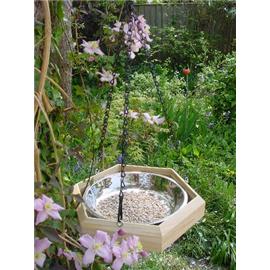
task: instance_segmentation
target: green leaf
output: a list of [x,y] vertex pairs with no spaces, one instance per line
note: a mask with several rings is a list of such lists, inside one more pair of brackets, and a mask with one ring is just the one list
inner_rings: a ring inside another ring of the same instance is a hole
[[194,146],[193,147],[193,152],[194,156],[199,157],[200,153],[198,149]]

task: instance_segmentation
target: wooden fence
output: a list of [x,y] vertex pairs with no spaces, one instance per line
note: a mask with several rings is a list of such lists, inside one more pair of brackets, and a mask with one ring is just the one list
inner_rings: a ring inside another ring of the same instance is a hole
[[172,26],[179,27],[184,26],[191,30],[203,31],[211,37],[217,40],[216,44],[217,48],[225,52],[229,51],[234,47],[232,44],[236,34],[236,17],[228,13],[228,9],[235,8],[235,2],[229,2],[214,8],[205,4],[182,3],[176,4],[139,4],[135,5],[137,14],[144,14],[147,21],[150,26],[155,26],[161,28],[168,26]]

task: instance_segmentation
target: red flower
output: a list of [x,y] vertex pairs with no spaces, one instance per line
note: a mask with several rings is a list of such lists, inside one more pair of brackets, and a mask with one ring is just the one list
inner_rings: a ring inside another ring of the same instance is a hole
[[185,76],[189,75],[190,73],[190,69],[187,67],[182,70],[184,71],[182,71]]

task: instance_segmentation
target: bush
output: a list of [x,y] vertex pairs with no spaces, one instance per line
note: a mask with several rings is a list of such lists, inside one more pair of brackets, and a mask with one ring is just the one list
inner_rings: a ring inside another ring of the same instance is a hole
[[222,59],[220,56],[213,61],[209,65],[204,67],[201,73],[198,74],[198,82],[196,86],[197,90],[203,95],[209,96],[210,103],[213,109],[213,112],[217,120],[220,120],[226,123],[234,123],[236,119],[236,59],[235,52],[227,55]]
[[170,27],[166,27],[162,29],[156,29],[153,32],[152,55],[157,61],[161,63],[166,62],[174,70],[178,70],[188,66],[194,71],[200,68],[200,66],[207,62],[209,55],[209,49],[210,51],[209,43],[205,36],[204,32],[197,32],[191,31],[183,27],[179,28]]

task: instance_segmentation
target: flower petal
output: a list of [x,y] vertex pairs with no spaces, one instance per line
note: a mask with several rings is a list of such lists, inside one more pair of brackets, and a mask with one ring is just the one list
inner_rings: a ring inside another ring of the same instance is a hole
[[53,203],[53,202],[52,198],[47,197],[46,195],[42,194],[42,200],[44,203],[44,204],[48,202]]
[[87,249],[83,257],[83,264],[86,265],[93,263],[95,256],[95,254],[93,250],[91,249]]
[[65,210],[63,209],[66,209],[61,206],[55,203],[52,204],[52,209],[58,211]]
[[79,241],[83,247],[87,248],[91,248],[94,244],[94,240],[93,237],[89,236],[91,235],[86,234],[82,236],[79,239]]
[[95,237],[95,242],[104,243],[105,243],[109,244],[110,240],[108,233],[101,231],[97,230],[94,239]]
[[119,258],[116,258],[113,263],[112,265],[112,269],[115,270],[120,270],[122,268],[123,264],[123,260]]
[[37,211],[42,211],[44,206],[43,201],[39,198],[37,199],[35,199],[34,202],[34,209]]
[[106,245],[102,246],[99,250],[98,248],[97,255],[98,255],[103,258],[106,263],[111,263],[113,258],[111,249],[110,248],[108,245]]
[[124,260],[123,258],[124,263],[130,266],[131,265],[134,263],[133,258],[129,252],[126,258],[125,256]]
[[116,244],[117,245],[115,245],[112,247],[112,251],[114,255],[116,258],[120,258],[122,253],[121,247],[120,246]]
[[75,259],[74,260],[76,270],[82,270],[81,262],[79,260]]
[[42,252],[50,246],[52,242],[47,239],[49,238],[38,239],[37,237],[35,240],[35,251],[38,252]]
[[40,252],[41,253],[36,253],[35,256],[35,262],[39,267],[43,267],[46,257],[46,256],[45,254]]
[[44,221],[48,218],[48,215],[46,211],[40,211],[42,212],[38,212],[36,219],[36,221],[35,225],[39,225],[38,224],[43,222]]
[[63,249],[62,248],[58,248],[57,256],[59,257],[63,255]]
[[134,59],[135,57],[135,55],[133,51],[129,52],[129,55],[130,59]]
[[62,219],[58,211],[52,210],[51,210],[48,212],[49,216],[50,216],[54,219],[62,220]]
[[97,48],[93,51],[97,54],[103,56],[104,54],[101,50],[100,48]]
[[123,29],[124,33],[127,33],[129,29],[129,25],[126,23],[125,22]]

